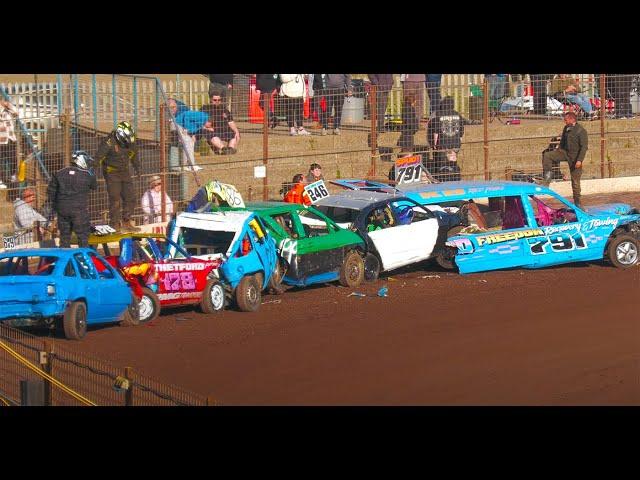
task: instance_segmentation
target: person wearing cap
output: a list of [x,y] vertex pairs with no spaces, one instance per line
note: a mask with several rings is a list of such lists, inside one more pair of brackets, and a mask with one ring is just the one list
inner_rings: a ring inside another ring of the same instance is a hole
[[[36,196],[35,191],[30,188],[25,188],[22,193],[21,198],[17,198],[13,203],[14,207],[14,217],[13,221],[15,230],[30,230],[21,235],[16,235],[16,244],[23,244],[33,242],[33,234],[32,230],[34,222],[38,221],[46,224],[47,220],[44,216],[37,212],[33,206]],[[42,235],[43,229],[40,225],[39,230]]]
[[322,167],[317,163],[312,163],[309,168],[309,172],[306,178],[306,182],[310,184],[316,181],[324,180],[322,172]]
[[[160,176],[154,174],[149,183],[149,188],[143,195],[141,201],[141,205],[145,215],[143,224],[158,223],[163,221],[161,212],[162,208],[162,181]],[[169,221],[172,213],[173,213],[173,204],[171,199],[165,190],[164,194],[165,200],[165,216],[164,221]]]

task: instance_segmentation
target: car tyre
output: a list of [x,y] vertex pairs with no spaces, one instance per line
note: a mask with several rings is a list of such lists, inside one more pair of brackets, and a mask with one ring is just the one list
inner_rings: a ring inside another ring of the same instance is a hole
[[364,262],[364,279],[368,282],[373,282],[377,280],[379,276],[380,272],[380,262],[376,255],[369,252],[365,257]]
[[63,328],[66,339],[81,340],[86,335],[87,329],[87,311],[85,303],[81,301],[75,301],[70,304],[64,312],[63,321]]
[[278,260],[275,267],[271,277],[269,280],[268,287],[271,293],[276,294],[281,294],[284,290],[282,286],[282,282],[284,275],[286,271],[286,268],[282,260]]
[[140,325],[140,311],[139,302],[137,298],[132,294],[131,302],[123,314],[120,320],[120,326],[127,327],[132,326],[136,326]]
[[141,324],[153,321],[158,317],[161,310],[161,306],[158,297],[151,289],[144,287],[142,289],[143,295],[139,302],[139,320]]
[[250,312],[257,311],[261,303],[261,289],[257,279],[253,276],[244,276],[236,288],[236,301],[238,306],[241,311]]
[[203,296],[200,305],[203,312],[209,314],[217,313],[224,309],[226,301],[226,292],[224,287],[218,280],[210,279],[207,283],[203,292]]
[[[443,269],[452,271],[456,269],[455,258],[456,253],[456,249],[452,247],[447,246],[443,246],[443,248],[436,254],[435,259],[437,264]],[[447,231],[447,238],[458,235],[460,231],[465,227],[462,226],[456,226]]]
[[607,249],[607,254],[610,262],[617,268],[629,268],[637,265],[640,247],[637,239],[628,234],[621,234],[613,238],[610,242]]
[[351,288],[355,288],[361,284],[364,278],[364,261],[360,254],[356,250],[351,250],[346,255],[341,268],[340,271],[339,281],[341,285]]

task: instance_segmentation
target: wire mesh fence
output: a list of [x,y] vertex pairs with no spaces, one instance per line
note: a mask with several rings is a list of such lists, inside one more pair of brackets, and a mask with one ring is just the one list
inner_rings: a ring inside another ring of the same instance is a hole
[[[125,75],[60,75],[57,82],[42,86],[2,85],[4,93],[22,107],[22,120],[33,122],[16,129],[16,150],[6,154],[0,169],[0,178],[8,187],[0,204],[0,229],[8,235],[16,232],[11,220],[16,201],[27,186],[36,189],[35,209],[47,210],[46,187],[51,173],[69,164],[71,151],[81,148],[93,156],[118,122],[129,121],[136,132],[140,175],[131,170],[130,199],[134,223],[141,225],[181,210],[202,183],[214,178],[235,185],[244,196],[254,199],[281,199],[283,188],[296,173],[306,173],[311,163],[322,164],[325,179],[348,177],[386,178],[397,157],[410,154],[422,154],[425,164],[436,169],[446,162],[446,148],[454,148],[461,179],[504,178],[507,171],[541,171],[541,153],[552,136],[561,134],[563,112],[574,111],[589,133],[590,143],[583,178],[639,175],[638,144],[640,139],[638,83],[639,75],[551,74],[374,74],[364,75],[304,74],[233,74],[229,84],[202,79],[161,83],[152,77]],[[111,222],[113,201],[109,198],[102,169],[97,166],[98,190],[91,194],[89,209],[92,223]],[[448,102],[461,123],[449,133],[460,142],[451,147],[441,144],[447,129],[437,122],[441,105]],[[161,179],[159,206],[147,199],[156,175]],[[432,131],[437,123],[443,132]],[[150,214],[149,203],[157,208]]]

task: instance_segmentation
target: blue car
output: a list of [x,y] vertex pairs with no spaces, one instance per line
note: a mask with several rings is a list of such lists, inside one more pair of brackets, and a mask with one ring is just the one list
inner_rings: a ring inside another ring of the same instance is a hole
[[[457,268],[462,274],[515,267],[537,268],[583,261],[605,260],[620,268],[627,268],[637,265],[640,240],[640,211],[626,204],[620,203],[602,205],[580,209],[555,192],[543,186],[528,183],[504,181],[462,181],[433,184],[418,184],[401,186],[392,191],[399,192],[432,210],[458,214],[463,220],[462,225],[452,228],[448,235],[448,254],[437,261],[445,268]],[[362,187],[358,187],[358,180],[348,180],[341,183],[345,188],[360,188],[390,192],[391,186],[369,181]]]
[[62,327],[66,338],[80,340],[86,335],[88,325],[116,322],[126,326],[139,324],[137,301],[125,279],[103,258],[90,248],[49,248],[45,249],[21,249],[6,251],[0,254],[0,320],[15,326],[38,326],[42,325]]

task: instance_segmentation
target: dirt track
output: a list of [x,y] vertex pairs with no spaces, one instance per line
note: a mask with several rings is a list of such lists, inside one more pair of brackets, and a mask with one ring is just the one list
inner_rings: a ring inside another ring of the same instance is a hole
[[[133,328],[107,327],[91,331],[81,343],[59,340],[63,345],[121,366],[131,366],[159,380],[214,397],[224,405],[640,405],[640,266],[624,271],[599,262],[544,269],[492,272],[463,276],[444,272],[431,265],[418,265],[357,289],[368,297],[348,296],[353,290],[333,285],[290,291],[280,296],[266,296],[259,312],[253,314],[227,310],[215,318],[186,309],[169,311],[148,326]],[[586,197],[585,205],[619,200],[640,207],[640,193]],[[385,285],[390,289],[388,298],[376,297],[377,290]]]

